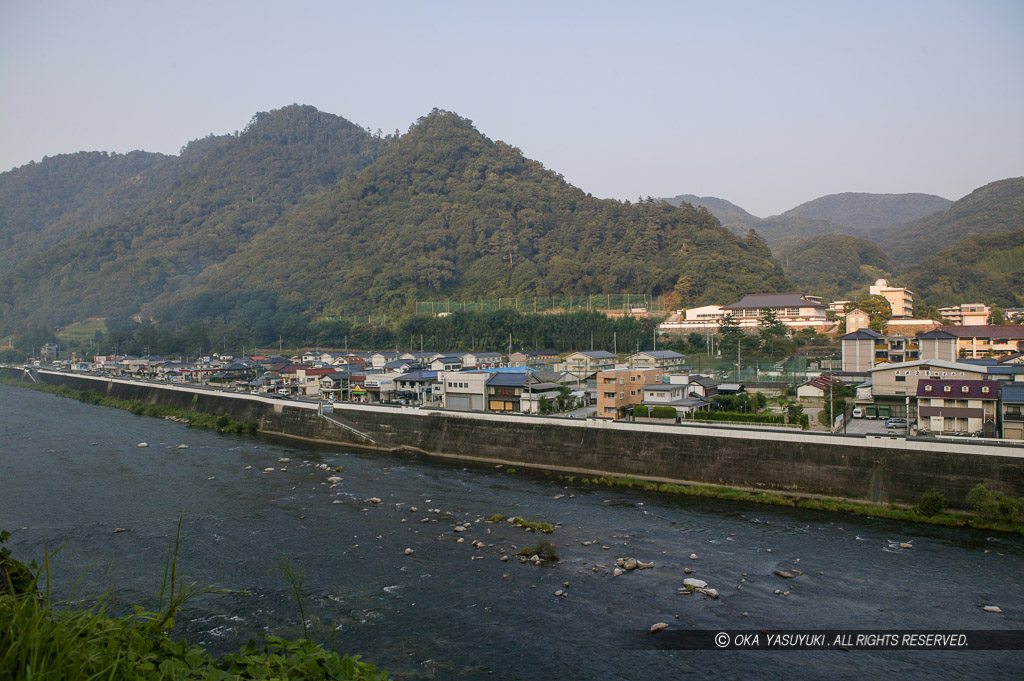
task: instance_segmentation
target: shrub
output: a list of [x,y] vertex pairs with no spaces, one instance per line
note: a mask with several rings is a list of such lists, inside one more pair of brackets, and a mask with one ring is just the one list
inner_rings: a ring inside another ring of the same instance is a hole
[[666,406],[655,406],[650,409],[650,414],[652,418],[671,419],[676,418],[677,413],[674,407]]
[[634,407],[633,413],[634,417],[641,418],[649,416],[649,408],[645,405],[638,405]]
[[985,518],[1015,522],[1024,522],[1024,499],[1009,496],[1001,492],[989,490],[984,484],[979,484],[967,495],[967,501],[975,511]]
[[917,508],[918,513],[925,516],[932,516],[944,512],[947,506],[947,500],[941,492],[934,488],[921,495]]

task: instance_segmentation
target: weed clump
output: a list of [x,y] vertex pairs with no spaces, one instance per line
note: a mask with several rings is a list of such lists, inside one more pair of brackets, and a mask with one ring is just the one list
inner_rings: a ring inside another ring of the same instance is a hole
[[540,539],[536,545],[532,547],[525,547],[516,554],[527,557],[538,556],[542,561],[553,562],[560,560],[555,545],[545,539]]

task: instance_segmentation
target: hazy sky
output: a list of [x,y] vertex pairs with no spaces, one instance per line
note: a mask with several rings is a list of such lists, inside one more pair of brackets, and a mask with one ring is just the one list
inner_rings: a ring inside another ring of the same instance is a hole
[[763,218],[819,196],[846,191],[888,193],[925,192],[956,200],[989,181],[1024,175],[1024,0],[673,2],[442,2],[87,1],[0,0],[0,172],[51,155],[83,150],[176,152],[191,139],[243,129],[253,114],[294,103],[309,104],[375,130],[405,130],[434,107],[458,112],[489,137],[506,141],[595,196],[624,199],[686,193],[725,198]]

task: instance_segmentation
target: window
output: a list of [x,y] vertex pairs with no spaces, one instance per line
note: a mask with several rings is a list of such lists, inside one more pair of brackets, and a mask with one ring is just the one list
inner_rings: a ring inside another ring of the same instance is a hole
[[907,377],[905,376],[898,375],[894,378],[896,382],[905,382],[907,381]]
[[931,392],[932,390],[932,386],[930,385],[925,385],[924,387],[924,391],[927,392]]
[[969,386],[965,385],[964,384],[961,388],[961,392],[964,393],[969,393]]
[[631,390],[630,393],[631,396],[636,396],[636,390]]
[[989,387],[985,386],[981,387],[981,392],[984,394],[988,394],[989,392]]
[[620,399],[624,399],[624,392],[619,392],[618,394],[618,398]]
[[630,382],[635,382],[636,380],[636,376],[630,376]]
[[951,386],[947,385],[943,387],[943,391],[949,393],[947,392],[951,392]]

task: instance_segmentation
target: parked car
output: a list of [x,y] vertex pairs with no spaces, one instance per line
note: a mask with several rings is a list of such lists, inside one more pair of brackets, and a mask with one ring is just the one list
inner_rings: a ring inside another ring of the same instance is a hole
[[852,412],[852,418],[864,418],[864,410],[859,407],[855,407]]
[[894,417],[887,419],[886,424],[886,428],[907,428],[908,424],[906,418]]

